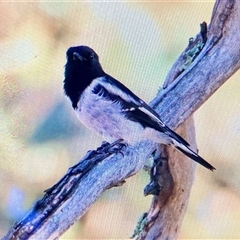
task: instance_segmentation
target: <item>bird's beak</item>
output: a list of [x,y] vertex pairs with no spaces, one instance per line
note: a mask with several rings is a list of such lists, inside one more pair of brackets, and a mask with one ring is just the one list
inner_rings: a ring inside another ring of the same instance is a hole
[[73,58],[74,60],[79,59],[81,61],[87,60],[78,53],[76,52],[73,53]]

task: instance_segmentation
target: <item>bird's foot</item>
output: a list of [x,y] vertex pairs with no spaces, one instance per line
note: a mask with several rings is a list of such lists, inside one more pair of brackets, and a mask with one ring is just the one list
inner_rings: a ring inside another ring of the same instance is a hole
[[106,153],[115,154],[121,153],[123,155],[122,151],[125,146],[126,148],[127,144],[125,143],[123,143],[123,139],[119,139],[114,142],[110,144],[110,143],[103,141],[105,142],[103,142],[101,147],[96,150],[99,151]]
[[109,149],[111,153],[119,154],[117,153],[119,153],[123,155],[123,154],[122,150],[127,147],[127,143],[125,143],[124,144],[123,139],[119,139],[113,143],[112,144],[111,148]]
[[105,153],[116,154],[121,153],[123,155],[122,151],[125,146],[126,148],[127,144],[128,143],[123,143],[123,139],[119,139],[113,142],[114,143],[109,143],[105,141],[103,141],[101,147],[100,146],[97,150],[97,152]]

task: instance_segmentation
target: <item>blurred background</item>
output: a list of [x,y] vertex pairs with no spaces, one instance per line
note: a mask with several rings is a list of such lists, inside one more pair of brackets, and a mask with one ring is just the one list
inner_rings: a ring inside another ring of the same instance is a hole
[[[94,149],[101,144],[102,139],[80,125],[71,108],[70,102],[63,94],[62,86],[66,51],[72,45],[88,45],[96,51],[106,72],[120,80],[147,102],[152,100],[175,60],[188,44],[188,39],[195,36],[199,31],[199,24],[205,20],[209,24],[214,1],[168,1],[136,2],[58,2],[35,2],[23,3],[11,2],[0,3],[0,130],[0,209],[0,238],[4,235],[14,222],[21,220],[34,201],[43,196],[43,191],[56,183],[67,170],[71,166],[84,156],[87,150]],[[240,238],[239,224],[240,220],[240,157],[240,109],[240,85],[238,72],[221,87],[195,114],[198,147],[201,155],[216,167],[217,171],[212,173],[198,166],[189,204],[180,234],[179,239],[195,239]],[[121,187],[106,191],[81,220],[75,223],[60,239],[126,239],[131,236],[138,220],[142,213],[148,210],[151,202],[151,196],[143,197],[143,189],[150,179],[146,172],[140,172]]]

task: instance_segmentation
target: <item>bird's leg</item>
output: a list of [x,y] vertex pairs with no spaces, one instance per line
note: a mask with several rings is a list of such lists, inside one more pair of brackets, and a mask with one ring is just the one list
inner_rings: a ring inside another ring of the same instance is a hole
[[126,144],[128,143],[123,143],[123,139],[119,139],[114,142],[110,144],[110,143],[104,141],[102,144],[102,146],[96,150],[98,151],[106,153],[115,154],[121,153],[123,155],[122,151],[121,150],[128,145]]
[[97,151],[101,151],[101,150],[110,146],[111,144],[109,142],[105,141],[104,140],[99,148],[97,148]]

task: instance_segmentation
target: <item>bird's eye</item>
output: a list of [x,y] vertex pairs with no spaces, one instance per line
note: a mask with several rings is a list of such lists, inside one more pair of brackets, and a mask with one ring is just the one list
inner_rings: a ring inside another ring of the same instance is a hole
[[94,59],[94,55],[91,54],[89,57],[91,61],[92,60]]

